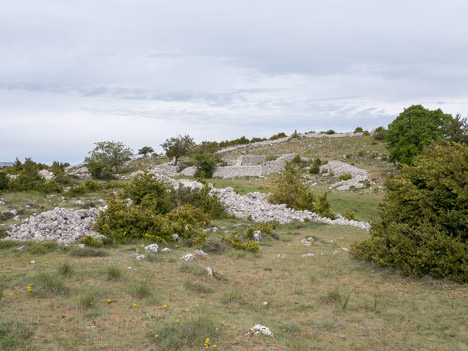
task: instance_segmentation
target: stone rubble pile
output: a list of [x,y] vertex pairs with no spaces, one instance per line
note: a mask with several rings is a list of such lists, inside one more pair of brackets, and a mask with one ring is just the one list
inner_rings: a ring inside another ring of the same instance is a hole
[[333,184],[330,187],[330,189],[343,190],[350,190],[352,187],[357,188],[362,188],[366,187],[365,181],[369,181],[369,173],[366,171],[353,166],[343,162],[337,161],[329,161],[327,164],[320,166],[320,173],[324,176],[330,175],[330,171],[333,171],[334,176],[338,177],[344,174],[350,174],[352,178],[348,180],[343,180]]
[[302,211],[298,211],[290,208],[283,204],[271,204],[267,199],[267,194],[257,192],[253,192],[246,195],[241,195],[234,192],[233,188],[225,188],[213,190],[226,206],[226,210],[229,214],[233,214],[237,217],[251,217],[253,221],[258,222],[278,221],[281,224],[289,223],[294,221],[298,221],[302,222],[308,220],[315,222],[330,224],[348,225],[358,227],[367,230],[370,228],[369,223],[357,221],[348,220],[339,215],[337,219],[333,220],[325,217],[322,217],[315,213],[306,210]]
[[[216,189],[210,184],[212,194],[216,195],[226,207],[226,212],[242,218],[251,217],[253,221],[258,222],[278,221],[281,224],[289,223],[295,221],[302,221],[308,220],[315,222],[330,224],[347,225],[369,230],[370,224],[366,222],[355,221],[346,219],[339,215],[337,219],[333,220],[325,217],[322,217],[315,213],[306,210],[302,211],[298,211],[290,208],[283,204],[271,204],[267,199],[267,194],[256,192],[249,193],[246,195],[237,194],[232,187]],[[194,180],[180,179],[176,180],[164,175],[155,174],[156,179],[172,186],[176,189],[181,186],[193,189],[199,189],[203,188],[203,184]]]
[[303,134],[299,134],[299,138],[286,137],[274,140],[261,141],[259,142],[248,144],[230,146],[217,151],[216,153],[223,153],[241,149],[257,148],[258,147],[270,146],[292,140],[301,140],[309,138],[332,138],[347,137],[362,136],[362,133],[339,133],[331,134],[309,133],[305,133]]
[[34,241],[40,242],[45,241],[55,241],[58,243],[74,243],[82,239],[84,236],[89,235],[98,238],[104,237],[90,228],[99,211],[95,208],[76,210],[58,207],[49,211],[43,212],[36,216],[32,216],[28,219],[24,220],[21,225],[12,225],[7,233],[8,235],[7,240]]

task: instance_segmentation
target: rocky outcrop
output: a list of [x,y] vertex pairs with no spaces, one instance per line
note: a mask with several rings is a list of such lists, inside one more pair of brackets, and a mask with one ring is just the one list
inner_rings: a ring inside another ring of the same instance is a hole
[[91,174],[89,173],[88,168],[84,165],[86,164],[81,163],[76,165],[70,166],[65,168],[65,172],[66,174],[71,176],[75,176],[80,179],[87,179],[91,178]]
[[47,180],[51,180],[55,179],[55,174],[45,169],[38,171],[38,175],[42,177],[43,179]]
[[7,240],[35,241],[39,242],[48,241],[54,241],[60,243],[74,243],[82,239],[84,236],[89,235],[98,238],[103,236],[92,230],[91,226],[95,217],[97,216],[98,212],[96,208],[76,210],[63,208],[56,208],[52,210],[44,212],[36,216],[32,216],[28,219],[25,219],[20,226],[12,225],[7,233],[8,235]]

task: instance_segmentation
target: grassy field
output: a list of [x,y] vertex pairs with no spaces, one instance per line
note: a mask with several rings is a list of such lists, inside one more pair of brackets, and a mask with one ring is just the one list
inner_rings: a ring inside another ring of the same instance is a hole
[[[393,270],[377,268],[351,259],[344,248],[349,248],[351,243],[366,237],[367,233],[357,228],[302,223],[281,226],[276,230],[280,240],[267,239],[258,253],[249,253],[227,249],[189,263],[180,260],[185,253],[193,252],[194,248],[169,246],[171,251],[150,256],[146,262],[136,261],[136,253],[143,251],[143,242],[106,248],[78,250],[69,246],[30,243],[21,251],[17,249],[24,243],[0,242],[0,285],[3,293],[0,302],[0,349],[9,350],[202,350],[206,337],[219,350],[466,350],[468,346],[468,287],[447,281],[403,277]],[[275,336],[252,335],[249,331],[257,323],[270,328]],[[215,222],[222,231],[246,224],[235,219]],[[301,239],[312,236],[316,238],[311,247],[303,246]],[[207,265],[213,269],[215,277],[208,276],[204,269]],[[301,257],[309,252],[315,256]]]

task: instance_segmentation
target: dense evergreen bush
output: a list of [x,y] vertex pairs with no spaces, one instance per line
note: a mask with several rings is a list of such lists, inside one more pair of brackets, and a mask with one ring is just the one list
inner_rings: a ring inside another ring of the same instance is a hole
[[386,182],[387,192],[383,202],[379,208],[380,219],[372,224],[370,233],[371,237],[353,247],[352,253],[355,257],[401,269],[405,274],[424,275],[428,274],[438,278],[446,277],[461,282],[468,282],[468,146],[453,143],[445,145],[433,145],[415,159],[414,166],[404,165],[399,173]]

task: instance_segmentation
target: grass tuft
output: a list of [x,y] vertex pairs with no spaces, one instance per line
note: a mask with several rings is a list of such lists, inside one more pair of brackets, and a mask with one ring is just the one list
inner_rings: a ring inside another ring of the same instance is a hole
[[60,295],[66,295],[69,293],[69,289],[65,286],[62,279],[58,276],[48,272],[44,272],[38,274],[35,278],[35,282],[38,288],[39,289],[33,291],[43,297],[48,297]]
[[94,307],[98,299],[98,293],[96,292],[88,292],[84,294],[79,296],[78,301],[78,307],[81,309],[88,309]]
[[243,298],[241,290],[237,289],[233,289],[229,291],[222,294],[219,300],[222,304],[229,305],[236,305],[238,306],[244,304],[245,302]]
[[108,280],[112,280],[116,281],[122,278],[122,270],[119,268],[115,266],[111,266],[106,269],[106,273],[107,277]]
[[197,281],[193,281],[189,279],[185,279],[183,283],[184,288],[192,292],[194,292],[204,294],[209,294],[213,292],[214,290],[209,286],[201,282]]
[[147,281],[141,280],[135,284],[131,291],[131,295],[136,298],[142,299],[143,298],[149,297],[153,294],[152,293],[151,289]]
[[74,270],[72,265],[69,261],[65,261],[65,262],[59,264],[58,268],[58,272],[60,275],[68,277],[72,275]]

